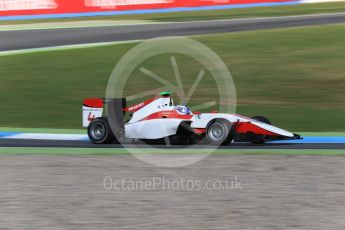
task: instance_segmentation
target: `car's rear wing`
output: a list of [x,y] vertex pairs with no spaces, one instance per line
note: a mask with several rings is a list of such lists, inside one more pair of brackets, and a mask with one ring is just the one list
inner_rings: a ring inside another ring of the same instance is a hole
[[88,127],[91,121],[98,117],[100,117],[104,116],[113,121],[122,121],[124,116],[126,105],[126,99],[124,98],[88,98],[84,100],[83,99],[82,114],[82,121],[83,127]]

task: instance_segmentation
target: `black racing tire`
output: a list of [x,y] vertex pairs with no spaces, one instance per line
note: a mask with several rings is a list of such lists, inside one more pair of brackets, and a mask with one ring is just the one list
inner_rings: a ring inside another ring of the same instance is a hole
[[251,118],[251,119],[265,123],[271,125],[271,123],[268,118],[267,118],[263,116],[255,116]]
[[109,125],[108,121],[106,117],[100,117],[95,119],[89,124],[88,129],[88,135],[91,142],[95,144],[110,144],[116,142],[117,142],[116,138],[111,129]]
[[[268,118],[267,118],[263,116],[255,116],[253,117],[252,118],[252,119],[263,123],[271,125],[271,123]],[[255,139],[251,140],[251,143],[254,144],[261,144],[265,143],[265,141],[264,137],[260,136],[261,137],[257,137],[257,139]]]
[[210,144],[219,146],[222,145],[226,145],[230,144],[234,137],[232,130],[232,123],[229,121],[225,119],[215,119],[211,121],[207,124],[206,131],[206,138]]

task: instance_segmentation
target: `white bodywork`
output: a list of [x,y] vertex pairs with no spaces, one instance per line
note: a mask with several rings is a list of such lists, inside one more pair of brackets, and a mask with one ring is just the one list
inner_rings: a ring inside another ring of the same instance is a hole
[[126,137],[130,138],[139,139],[156,139],[163,138],[168,136],[175,135],[177,131],[177,129],[181,122],[181,119],[154,119],[152,120],[146,120],[134,123],[129,123],[125,125],[125,133]]
[[95,108],[84,106],[82,108],[83,113],[82,115],[83,119],[82,124],[83,122],[83,127],[88,127],[88,126],[93,119],[98,117],[102,117],[103,109],[104,108]]
[[[130,138],[143,139],[155,139],[162,138],[176,134],[178,127],[183,120],[170,118],[166,119],[141,120],[153,113],[161,111],[172,110],[176,109],[172,102],[170,97],[165,97],[163,98],[159,98],[148,104],[134,113],[131,120],[125,125],[125,133],[126,137]],[[233,123],[238,121],[241,122],[250,122],[261,128],[274,133],[284,136],[293,138],[294,134],[285,130],[278,128],[274,126],[245,117],[238,115],[233,114],[215,113],[202,113],[204,114],[195,115],[194,114],[190,120],[192,121],[191,126],[193,128],[206,128],[207,124],[212,120],[218,118],[228,119],[227,120]]]
[[[125,129],[126,137],[130,138],[145,139],[154,139],[163,138],[171,135],[175,135],[178,127],[182,120],[180,119],[173,119],[156,119],[141,121],[134,123],[129,123],[125,125]],[[207,124],[212,120],[218,118],[222,118],[227,120],[231,122],[238,122],[236,121],[245,122],[250,122],[261,128],[274,133],[284,136],[293,138],[294,134],[285,130],[276,127],[262,122],[236,115],[217,113],[204,113],[206,114],[194,115],[191,119],[192,122],[191,125],[192,128],[206,128]]]
[[222,118],[227,120],[233,123],[236,122],[248,122],[252,123],[261,128],[274,133],[284,136],[288,137],[292,137],[295,135],[292,133],[287,131],[268,124],[255,120],[249,118],[234,114],[214,113],[204,113],[202,114],[193,116],[191,120],[192,120],[191,127],[194,128],[206,128],[207,124],[212,120],[218,118]]
[[137,111],[133,113],[133,115],[130,121],[128,122],[129,124],[141,121],[141,120],[155,112],[170,110],[174,109],[174,107],[172,104],[171,98],[169,97],[165,97],[167,98],[159,98],[153,101]]
[[163,119],[141,120],[152,114],[157,112],[171,110],[175,109],[175,106],[173,106],[172,99],[169,97],[162,97],[164,98],[159,98],[153,101],[137,111],[133,113],[131,120],[125,125],[125,133],[126,137],[130,138],[141,139],[156,139],[163,138],[168,136],[175,135],[178,127],[182,120],[180,119]]
[[[190,112],[191,118],[187,119],[175,118],[167,118],[145,119],[150,115],[158,112],[176,110],[178,106],[174,106],[171,97],[162,97],[154,100],[145,105],[141,103],[136,106],[142,107],[134,112],[130,121],[125,124],[125,135],[127,138],[140,139],[158,139],[173,135],[175,135],[181,122],[185,120],[191,121],[191,128],[205,129],[210,121],[217,118],[223,118],[233,123],[236,122],[249,122],[265,130],[287,137],[294,137],[293,133],[287,131],[268,124],[245,117],[240,115],[219,113],[206,113],[195,115]],[[92,108],[84,106],[83,109],[83,126],[87,127],[92,119],[102,116],[103,108]]]

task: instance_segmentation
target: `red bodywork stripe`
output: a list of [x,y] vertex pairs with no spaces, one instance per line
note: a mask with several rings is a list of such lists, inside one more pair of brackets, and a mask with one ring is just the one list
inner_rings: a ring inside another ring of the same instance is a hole
[[[271,132],[259,127],[254,124],[247,122],[236,122],[233,127],[236,132],[240,134],[252,133],[260,135],[279,136],[278,134]],[[197,134],[202,134],[206,133],[206,129],[204,128],[194,128],[193,131]]]
[[158,98],[152,98],[150,99],[149,99],[145,101],[135,105],[122,109],[127,112],[135,112],[140,109],[142,108],[156,99]]
[[206,129],[204,128],[194,128],[193,130],[195,134],[202,134],[206,133]]
[[192,118],[193,116],[194,115],[183,114],[179,114],[177,111],[173,110],[167,110],[165,111],[160,111],[152,114],[144,118],[143,120],[159,119],[162,118],[175,118],[179,119],[188,120]]
[[88,98],[84,100],[83,103],[84,106],[94,108],[103,108],[103,99],[101,98]]
[[278,134],[268,131],[252,123],[248,122],[238,122],[236,125],[235,131],[238,133],[240,133],[244,134],[250,132],[256,134],[266,135],[273,136],[279,136]]

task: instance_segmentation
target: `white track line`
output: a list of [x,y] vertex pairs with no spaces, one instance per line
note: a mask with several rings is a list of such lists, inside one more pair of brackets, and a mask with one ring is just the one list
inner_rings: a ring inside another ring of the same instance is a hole
[[106,46],[124,44],[136,43],[142,41],[140,40],[131,40],[127,41],[122,41],[110,42],[90,43],[83,44],[69,45],[57,46],[38,48],[22,49],[18,50],[4,51],[0,51],[0,57],[3,56],[31,53],[41,52],[54,51],[58,51],[74,49],[78,49],[96,47]]
[[11,31],[34,30],[39,30],[60,29],[80,28],[105,27],[128,26],[138,25],[142,25],[161,24],[170,23],[168,22],[163,22],[144,20],[120,21],[122,20],[86,20],[84,21],[79,21],[57,22],[36,23],[18,24],[10,25],[8,24],[0,25],[0,31]]
[[19,133],[21,134],[17,134],[11,135],[7,137],[1,137],[4,139],[15,139],[34,140],[61,140],[65,141],[65,140],[69,141],[69,140],[73,141],[82,140],[88,140],[88,136],[84,134],[58,134],[40,133]]

